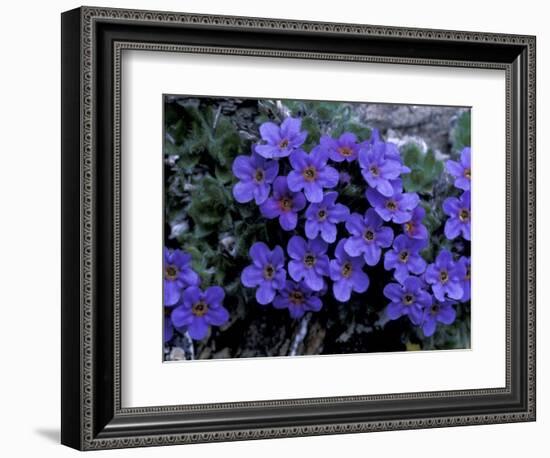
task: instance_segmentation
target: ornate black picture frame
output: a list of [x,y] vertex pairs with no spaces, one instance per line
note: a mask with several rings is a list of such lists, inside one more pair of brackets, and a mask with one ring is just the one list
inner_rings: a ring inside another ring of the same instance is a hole
[[[81,7],[62,14],[62,444],[83,450],[374,431],[528,421],[535,419],[535,37],[527,36],[266,19]],[[120,220],[120,116],[121,52],[126,49],[293,58],[498,69],[506,72],[506,384],[504,388],[328,398],[133,408],[121,407]]]

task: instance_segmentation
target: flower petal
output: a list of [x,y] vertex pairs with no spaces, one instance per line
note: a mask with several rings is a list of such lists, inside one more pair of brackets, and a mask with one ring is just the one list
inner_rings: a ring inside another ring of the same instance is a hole
[[306,284],[309,288],[314,291],[319,291],[323,289],[324,283],[322,276],[318,275],[315,270],[310,268],[304,270],[304,280]]
[[265,267],[270,261],[271,256],[271,252],[269,248],[265,243],[260,241],[261,242],[255,242],[250,249],[249,252],[250,257],[255,265],[260,268]]
[[175,308],[172,312],[170,317],[173,324],[176,328],[179,328],[186,325],[190,324],[193,320],[194,316],[191,312],[191,310],[183,306],[180,306]]
[[348,255],[354,257],[362,255],[366,249],[366,243],[362,237],[355,236],[347,239],[344,245],[345,250]]
[[300,281],[304,278],[305,269],[302,262],[297,260],[293,260],[288,262],[288,272],[291,278],[296,281]]
[[225,292],[223,288],[219,286],[212,286],[207,288],[204,294],[204,297],[207,304],[211,307],[221,306],[225,296]]
[[285,212],[280,214],[279,221],[282,228],[287,231],[293,230],[296,227],[297,223],[297,214],[293,212],[289,211],[290,212]]
[[195,340],[201,340],[205,338],[208,332],[209,327],[204,318],[205,317],[196,317],[188,326],[187,331],[190,337]]
[[[310,202],[317,203],[322,202],[323,198],[323,191],[321,186],[316,182],[308,182],[302,179],[303,181],[304,192],[306,199]],[[289,185],[290,187],[290,180]]]
[[307,154],[302,150],[297,150],[291,153],[289,157],[289,161],[292,167],[297,173],[301,174],[304,169],[308,166],[309,158]]
[[260,305],[266,305],[272,302],[275,297],[275,291],[270,285],[266,283],[262,283],[256,291],[256,299]]
[[245,203],[249,202],[254,199],[255,184],[251,181],[243,182],[245,181],[238,181],[234,186],[232,191],[234,197],[237,202],[241,203]]
[[281,139],[281,135],[279,127],[275,123],[269,122],[265,122],[259,128],[262,139],[266,141],[271,145],[277,145]]
[[264,281],[263,273],[261,269],[254,265],[251,265],[246,267],[243,271],[241,275],[241,280],[242,284],[246,287],[256,287]]
[[319,171],[318,177],[318,181],[319,185],[325,188],[331,188],[335,187],[338,183],[339,177],[339,173],[333,168],[329,166],[325,166],[322,170]]
[[174,281],[168,280],[164,280],[164,306],[172,306],[176,304],[180,298],[181,293],[181,289],[178,284]]
[[337,300],[341,302],[348,302],[351,296],[352,286],[351,282],[347,279],[342,279],[333,283],[333,290],[334,296]]
[[207,324],[217,326],[221,326],[225,324],[229,321],[230,316],[228,310],[221,306],[213,309],[209,309],[207,314],[204,315],[204,319]]

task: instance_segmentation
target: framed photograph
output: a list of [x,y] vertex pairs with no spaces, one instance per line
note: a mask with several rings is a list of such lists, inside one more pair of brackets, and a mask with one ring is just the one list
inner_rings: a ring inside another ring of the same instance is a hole
[[535,37],[526,36],[82,7],[62,14],[62,444],[83,450],[528,421],[535,417]]

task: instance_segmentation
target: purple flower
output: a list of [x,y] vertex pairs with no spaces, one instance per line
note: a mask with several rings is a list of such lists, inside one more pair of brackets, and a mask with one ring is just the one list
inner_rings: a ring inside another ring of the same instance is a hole
[[411,238],[420,240],[424,240],[428,239],[429,235],[427,229],[423,224],[423,220],[425,216],[425,212],[424,208],[419,205],[412,211],[412,215],[411,220],[403,224],[403,230],[406,235]]
[[398,235],[393,242],[393,249],[386,252],[384,262],[384,268],[387,270],[395,269],[394,276],[399,282],[403,282],[410,274],[422,274],[426,268],[426,262],[419,253],[426,245],[426,240],[420,240],[412,239],[404,235]]
[[362,257],[352,257],[347,254],[344,248],[346,239],[343,239],[338,242],[335,252],[336,259],[330,261],[330,277],[333,281],[333,292],[336,299],[341,302],[347,302],[350,298],[352,290],[358,293],[364,293],[369,287],[369,277],[363,272],[364,260]]
[[460,300],[461,302],[465,302],[470,300],[471,296],[471,261],[469,257],[462,256],[458,259],[457,263],[461,266],[460,268],[464,270],[464,276],[462,279],[462,285],[464,293]]
[[173,338],[174,329],[169,315],[168,317],[168,315],[164,317],[163,339],[165,343],[169,341]]
[[404,315],[408,316],[412,323],[416,325],[422,324],[423,312],[425,308],[431,306],[433,299],[431,295],[423,289],[422,281],[416,277],[410,276],[405,279],[403,284],[391,283],[385,286],[383,293],[391,302],[386,309],[386,314],[392,321]]
[[257,205],[262,204],[268,197],[270,189],[270,184],[274,181],[277,176],[279,168],[277,161],[268,161],[256,154],[249,156],[239,156],[234,160],[232,168],[234,174],[240,181],[236,183],[233,189],[233,195],[239,203],[244,203],[249,202],[254,199]]
[[470,191],[465,191],[459,198],[451,197],[447,198],[443,203],[443,210],[445,214],[449,216],[445,224],[444,232],[447,239],[452,240],[461,234],[464,239],[469,241],[471,238],[471,221],[470,198]]
[[447,296],[457,300],[461,299],[464,293],[462,283],[466,273],[463,265],[458,263],[454,262],[452,255],[449,251],[444,249],[440,251],[434,263],[428,265],[424,277],[427,283],[431,285],[435,297],[440,301],[446,300]]
[[327,135],[321,136],[320,143],[321,147],[327,151],[330,159],[336,162],[340,162],[344,161],[351,162],[356,159],[359,149],[359,145],[357,142],[357,138],[355,134],[348,132],[344,132],[337,140]]
[[296,193],[289,191],[286,177],[277,177],[273,184],[273,195],[269,198],[260,206],[260,210],[263,216],[269,219],[279,217],[279,222],[282,228],[287,231],[293,230],[297,224],[297,213],[307,205],[303,193],[299,192]]
[[391,159],[387,159],[385,155],[387,143],[382,142],[375,142],[371,147],[363,148],[359,151],[359,163],[361,167],[361,171],[364,178],[371,187],[376,189],[380,194],[386,197],[390,197],[394,194],[394,190],[391,181],[397,179],[401,174],[403,167],[400,162]]
[[310,239],[315,239],[320,233],[323,240],[328,243],[333,243],[336,239],[337,229],[335,224],[345,221],[349,215],[349,210],[345,205],[335,203],[338,193],[336,192],[327,192],[321,203],[311,203],[305,213],[307,220],[305,224],[305,230],[306,236]]
[[[388,142],[384,142],[381,137],[379,130],[377,128],[373,128],[371,133],[371,137],[366,141],[365,141],[360,145],[363,147],[371,148],[380,143],[384,144],[385,148],[384,155],[385,159],[396,161],[402,165],[403,161],[398,148],[394,143]],[[409,173],[410,169],[404,166],[402,169],[402,173]]]
[[278,309],[288,309],[291,317],[295,319],[299,319],[308,311],[319,311],[322,307],[322,302],[320,298],[314,294],[312,290],[303,283],[298,283],[291,281],[287,281],[284,288],[282,289],[274,299],[273,306]]
[[328,157],[328,153],[319,147],[316,147],[308,154],[301,150],[294,151],[290,156],[289,160],[293,169],[288,176],[288,186],[290,190],[297,192],[303,189],[307,200],[314,203],[320,203],[323,199],[323,188],[333,188],[338,184],[339,176],[338,172],[333,168],[327,165]]
[[383,221],[372,208],[369,208],[363,217],[356,213],[351,214],[346,223],[346,228],[351,236],[346,241],[344,245],[345,250],[350,256],[355,257],[363,255],[365,260],[368,265],[373,266],[377,264],[381,255],[381,248],[385,248],[391,245],[393,238],[393,229],[383,226]]
[[470,147],[466,147],[461,151],[460,158],[460,162],[449,160],[446,163],[446,169],[451,175],[455,177],[454,186],[465,191],[470,190],[471,182],[471,151]]
[[287,157],[294,151],[301,147],[307,137],[307,131],[301,131],[301,119],[297,118],[288,117],[282,123],[280,127],[271,122],[265,122],[259,128],[262,139],[266,144],[256,145],[255,150],[258,154],[267,159],[276,158]]
[[452,324],[456,318],[456,312],[451,301],[445,301],[439,303],[437,302],[430,306],[425,308],[424,311],[422,323],[422,329],[425,336],[429,337],[433,335],[439,322],[446,325]]
[[418,205],[420,199],[416,193],[403,193],[401,187],[399,180],[395,180],[392,183],[393,192],[391,196],[385,196],[372,188],[367,189],[366,196],[369,202],[384,221],[392,221],[397,224],[405,223],[411,220],[412,216],[412,212]]
[[252,245],[249,253],[252,260],[252,264],[246,267],[241,274],[241,280],[243,285],[247,287],[259,287],[256,291],[256,299],[260,305],[265,305],[271,303],[275,297],[276,291],[280,289],[284,286],[286,279],[286,272],[284,268],[284,253],[282,247],[276,246],[271,252],[265,243],[261,242],[257,242]]
[[341,171],[339,174],[339,184],[343,185],[341,186],[346,186],[350,184],[351,182],[351,177],[349,173],[344,171]]
[[196,286],[200,284],[200,279],[197,273],[191,268],[191,256],[178,249],[172,250],[165,247],[164,250],[164,306],[174,306],[179,300],[183,289],[189,286]]
[[209,326],[221,326],[228,322],[229,318],[229,312],[222,306],[225,294],[223,289],[218,286],[213,286],[208,288],[203,292],[199,287],[191,286],[184,291],[179,305],[173,311],[171,315],[172,324],[177,328],[185,326],[190,337],[195,340],[202,340],[207,334]]
[[301,281],[303,278],[305,283],[312,291],[319,291],[323,288],[324,284],[323,276],[329,276],[329,260],[326,252],[328,247],[326,243],[320,239],[311,240],[306,242],[306,240],[299,236],[293,236],[290,240],[287,247],[287,251],[292,260],[289,261],[288,267],[288,271],[291,278],[296,281]]

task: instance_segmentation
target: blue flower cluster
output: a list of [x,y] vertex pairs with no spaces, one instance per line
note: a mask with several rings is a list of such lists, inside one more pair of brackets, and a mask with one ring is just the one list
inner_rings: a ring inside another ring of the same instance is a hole
[[[438,253],[434,262],[428,265],[422,254],[429,242],[429,232],[424,224],[425,210],[421,205],[418,194],[404,191],[401,176],[412,171],[405,165],[396,144],[382,141],[377,130],[373,130],[371,137],[361,143],[352,132],[344,132],[338,139],[324,134],[308,153],[303,149],[308,133],[302,129],[301,119],[288,117],[279,125],[268,121],[260,126],[261,141],[254,146],[252,156],[238,156],[233,163],[233,173],[239,180],[233,188],[233,194],[238,203],[255,202],[266,219],[277,219],[283,231],[293,231],[285,247],[278,245],[272,248],[261,242],[254,243],[249,252],[252,263],[243,270],[240,280],[245,287],[254,288],[257,302],[264,306],[271,304],[278,309],[287,309],[291,317],[297,319],[309,311],[318,311],[324,306],[321,298],[331,291],[338,302],[347,302],[353,293],[366,293],[370,281],[366,269],[379,264],[383,258],[383,268],[392,272],[396,281],[385,285],[383,294],[391,301],[386,308],[386,316],[392,321],[406,315],[414,325],[421,327],[425,336],[431,336],[439,323],[452,324],[457,316],[453,306],[458,301],[469,301],[469,259],[462,257],[455,261],[450,251],[443,249]],[[442,209],[449,217],[445,226],[445,235],[450,241],[460,235],[470,241],[470,148],[465,148],[461,155],[461,163],[447,161],[447,171],[456,178],[455,186],[465,192],[459,197],[446,198]],[[339,194],[334,188],[350,183],[351,175],[344,169],[338,170],[343,163],[348,167],[358,164],[369,206],[364,214],[354,213],[346,206],[338,202]],[[298,229],[299,221],[303,221],[303,234]]]
[[192,339],[201,340],[205,338],[210,326],[221,326],[227,323],[230,315],[223,305],[225,294],[223,288],[216,286],[207,287],[204,291],[200,288],[200,276],[191,268],[191,256],[183,251],[164,248],[164,278],[163,282],[164,292],[164,308],[165,312],[164,325],[164,341],[166,342],[172,339],[175,329],[182,333],[187,332]]
[[[470,258],[462,256],[455,260],[452,253],[446,249],[440,250],[434,262],[428,265],[419,253],[428,243],[428,234],[425,228],[420,231],[413,228],[424,215],[424,210],[419,206],[415,224],[412,220],[405,224],[405,233],[408,237],[401,235],[394,240],[393,249],[385,254],[385,269],[395,268],[394,277],[399,283],[388,284],[384,289],[384,295],[391,301],[386,310],[387,316],[393,320],[406,315],[414,325],[421,326],[425,336],[429,337],[434,334],[438,323],[451,324],[456,320],[456,312],[453,306],[457,301],[464,302],[470,300]],[[460,235],[466,240],[470,241],[470,181],[471,177],[470,148],[463,148],[460,163],[450,160],[446,161],[446,169],[455,179],[454,184],[456,188],[464,191],[460,197],[448,197],[443,203],[443,210],[449,217],[445,224],[444,233],[447,240],[453,240]]]

